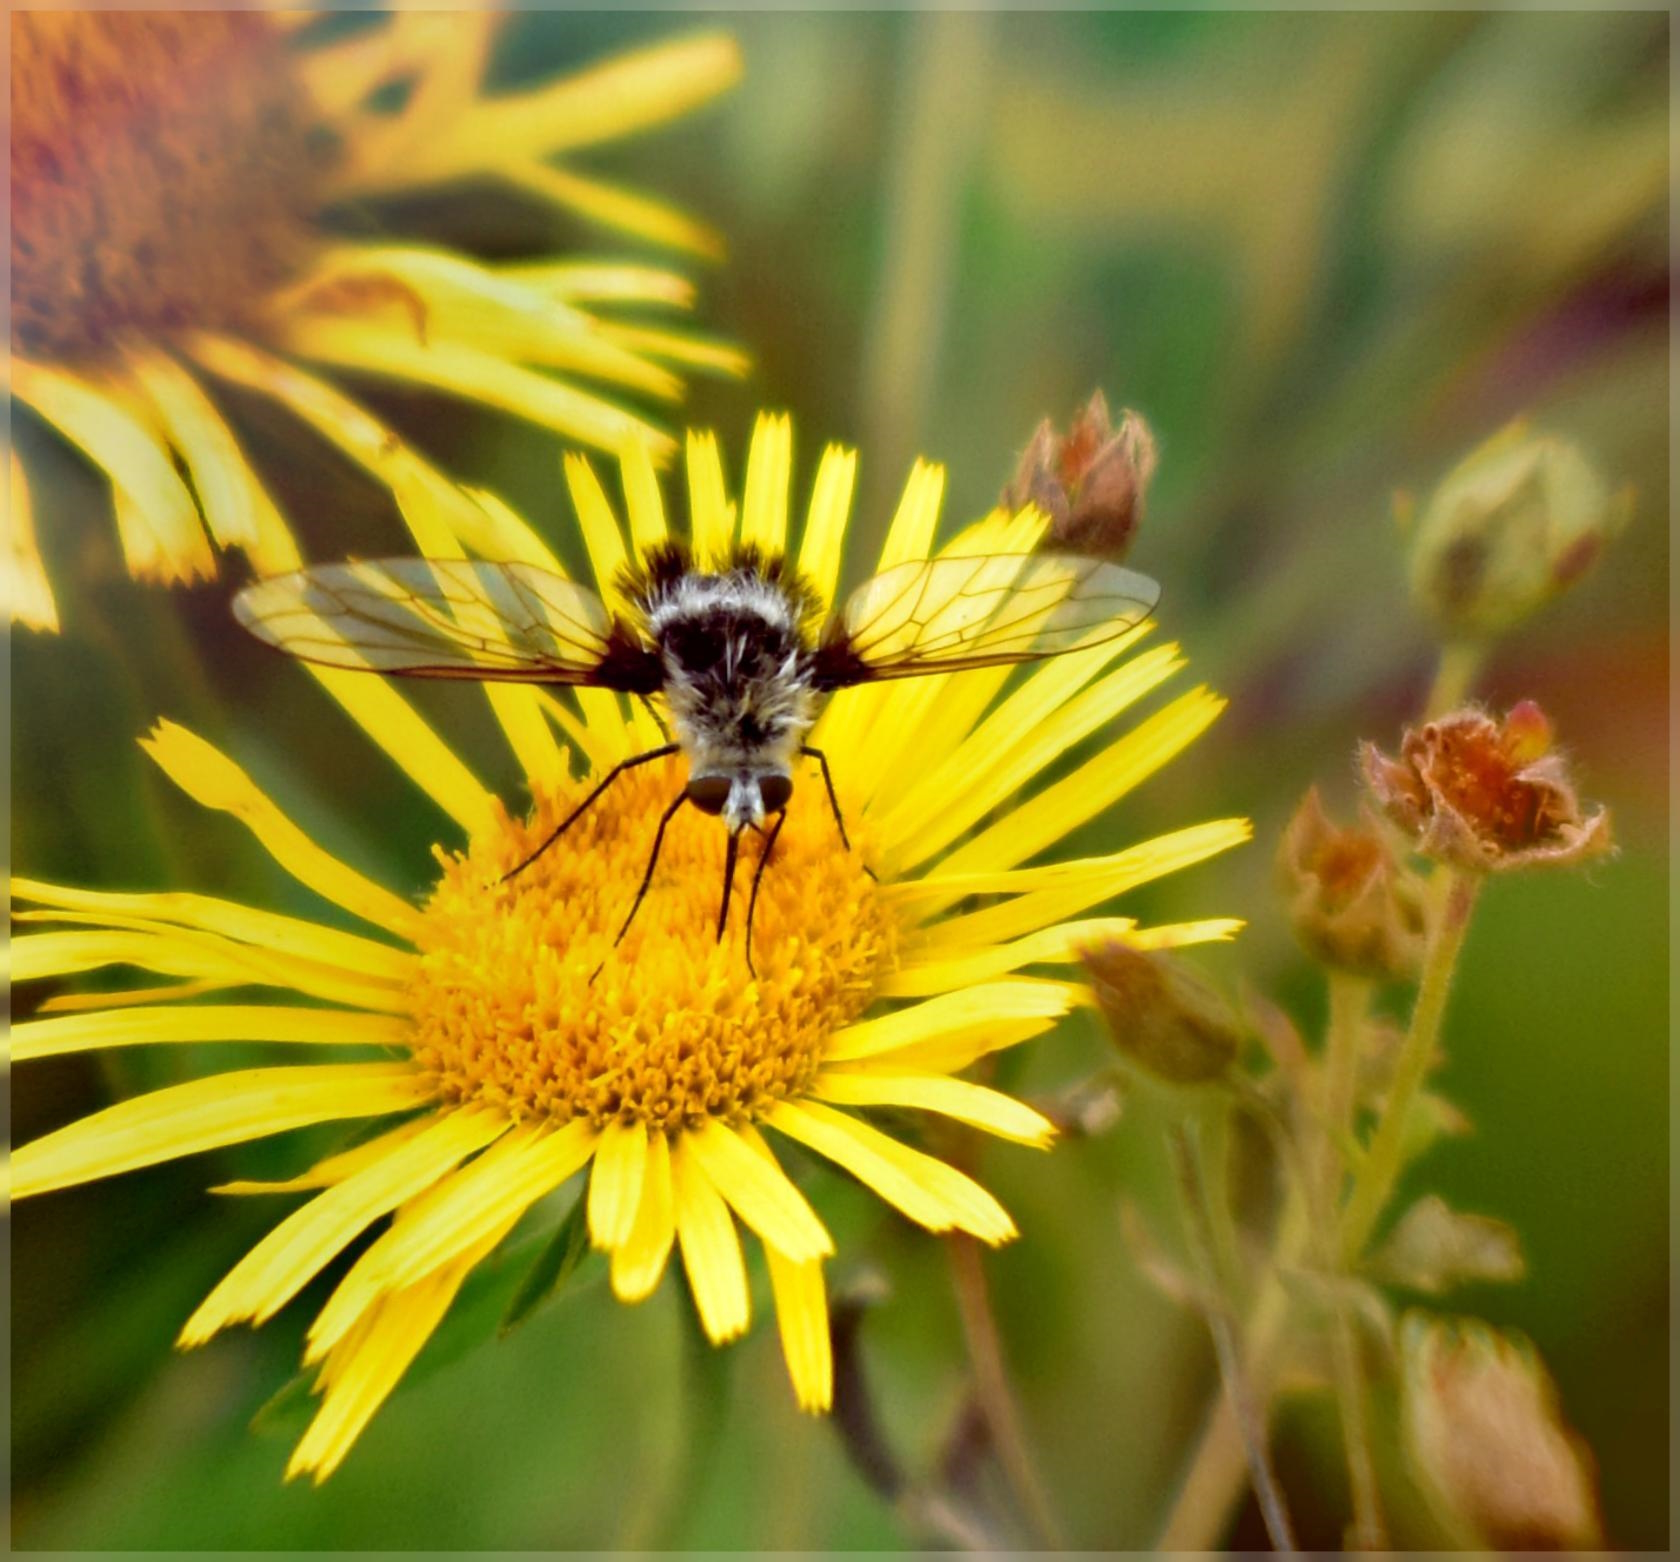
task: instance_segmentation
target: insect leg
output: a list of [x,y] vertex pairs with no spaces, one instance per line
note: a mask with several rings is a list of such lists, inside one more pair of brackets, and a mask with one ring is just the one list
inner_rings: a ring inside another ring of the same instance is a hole
[[757,973],[752,956],[752,928],[760,886],[780,832],[787,817],[784,810],[776,816],[776,820],[767,833],[765,845],[755,870],[749,898],[746,938],[746,955],[749,972],[756,980]]
[[646,695],[637,695],[637,697],[651,719],[666,739],[670,740],[670,733],[669,729],[650,698]]
[[732,833],[727,837],[723,892],[717,927],[717,938],[720,943],[724,934],[739,846],[739,834]]
[[521,872],[549,849],[582,813],[586,811],[607,789],[624,772],[660,758],[666,757],[678,751],[678,745],[672,743],[638,754],[615,765],[590,793],[551,833],[536,850],[501,878],[497,883],[504,883]]
[[614,948],[621,941],[628,931],[646,895],[658,860],[667,826],[676,813],[688,800],[686,789],[676,797],[661,817],[656,832],[649,860],[631,908],[614,940]]
[[[823,751],[809,745],[802,745],[800,751],[803,756],[815,758],[819,762],[830,806],[843,847],[849,854],[851,846],[833,783],[830,769],[826,755]],[[864,871],[873,880],[877,875],[865,864]]]

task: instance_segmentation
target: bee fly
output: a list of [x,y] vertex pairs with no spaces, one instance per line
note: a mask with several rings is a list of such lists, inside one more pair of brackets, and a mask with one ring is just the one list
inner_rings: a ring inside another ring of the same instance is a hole
[[684,803],[721,818],[728,833],[718,937],[724,932],[741,833],[750,829],[764,837],[749,896],[745,951],[752,970],[751,932],[758,891],[785,819],[797,757],[817,761],[841,843],[851,849],[825,753],[804,742],[825,696],[868,682],[1030,661],[1111,640],[1142,619],[1158,599],[1155,583],[1110,563],[1070,554],[955,556],[897,564],[858,587],[838,614],[822,625],[816,594],[785,558],[742,545],[717,569],[701,569],[685,546],[667,542],[627,569],[617,585],[629,613],[614,613],[586,587],[530,564],[402,559],[321,566],[262,581],[238,593],[234,613],[259,639],[303,659],[331,666],[419,677],[595,687],[664,702],[675,739],[618,763],[503,882],[535,862],[624,772],[679,752],[688,760],[688,780],[658,821],[645,873],[614,945],[627,933],[651,883],[666,829]]

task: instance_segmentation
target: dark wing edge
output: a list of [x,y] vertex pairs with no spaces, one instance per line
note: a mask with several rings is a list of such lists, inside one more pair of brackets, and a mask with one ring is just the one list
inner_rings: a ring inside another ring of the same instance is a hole
[[457,560],[389,559],[317,566],[261,580],[237,593],[232,606],[236,619],[259,640],[298,659],[329,667],[432,679],[594,686],[633,694],[655,693],[663,679],[659,657],[626,622],[611,615],[592,590],[530,564]]
[[813,683],[826,692],[862,683],[1023,663],[1098,645],[1124,634],[1147,617],[1159,599],[1159,586],[1147,577],[1102,560],[1067,553],[947,557],[901,564],[863,583],[830,622],[813,657]]

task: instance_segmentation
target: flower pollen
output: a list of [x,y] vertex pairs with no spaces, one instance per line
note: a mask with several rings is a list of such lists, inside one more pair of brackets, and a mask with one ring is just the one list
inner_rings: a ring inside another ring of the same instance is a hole
[[266,290],[292,276],[309,249],[308,221],[326,164],[312,103],[268,17],[244,12],[147,13],[32,11],[13,16],[11,172],[13,315],[17,343],[25,352],[67,359],[103,356],[125,332],[157,337],[190,326],[212,328],[246,325]]
[[860,1016],[895,959],[898,931],[858,853],[842,850],[820,785],[797,787],[760,888],[752,929],[756,977],[749,974],[745,942],[748,907],[762,839],[744,835],[725,934],[716,937],[727,835],[718,821],[684,807],[670,821],[646,898],[621,943],[613,946],[649,861],[658,820],[687,779],[680,759],[626,773],[544,853],[509,882],[500,883],[585,796],[584,784],[540,799],[528,822],[505,821],[463,854],[442,854],[444,875],[424,911],[420,974],[411,992],[416,1061],[437,1075],[444,1098],[496,1105],[518,1119],[639,1122],[671,1133],[709,1118],[744,1124],[809,1087],[833,1032]]

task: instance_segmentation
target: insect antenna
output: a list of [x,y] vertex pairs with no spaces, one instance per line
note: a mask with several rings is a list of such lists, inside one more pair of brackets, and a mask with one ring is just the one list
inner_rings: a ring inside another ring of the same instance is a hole
[[756,979],[757,974],[752,955],[752,931],[759,890],[778,837],[787,817],[785,810],[780,813],[766,835],[765,844],[754,872],[749,898],[745,946],[746,958],[750,975]]
[[556,843],[565,832],[621,775],[629,770],[677,752],[679,745],[670,743],[631,757],[615,765],[595,788],[550,834],[532,853],[496,882],[505,883],[528,867]]
[[717,927],[717,938],[720,943],[724,934],[739,846],[739,834],[731,833],[727,840],[724,873],[724,885]]
[[[630,910],[613,941],[613,948],[617,947],[627,933],[647,893],[659,856],[667,827],[677,812],[689,799],[686,787],[673,801],[662,815],[657,828],[648,862]],[[605,964],[605,958],[590,976],[591,985],[599,975]]]

